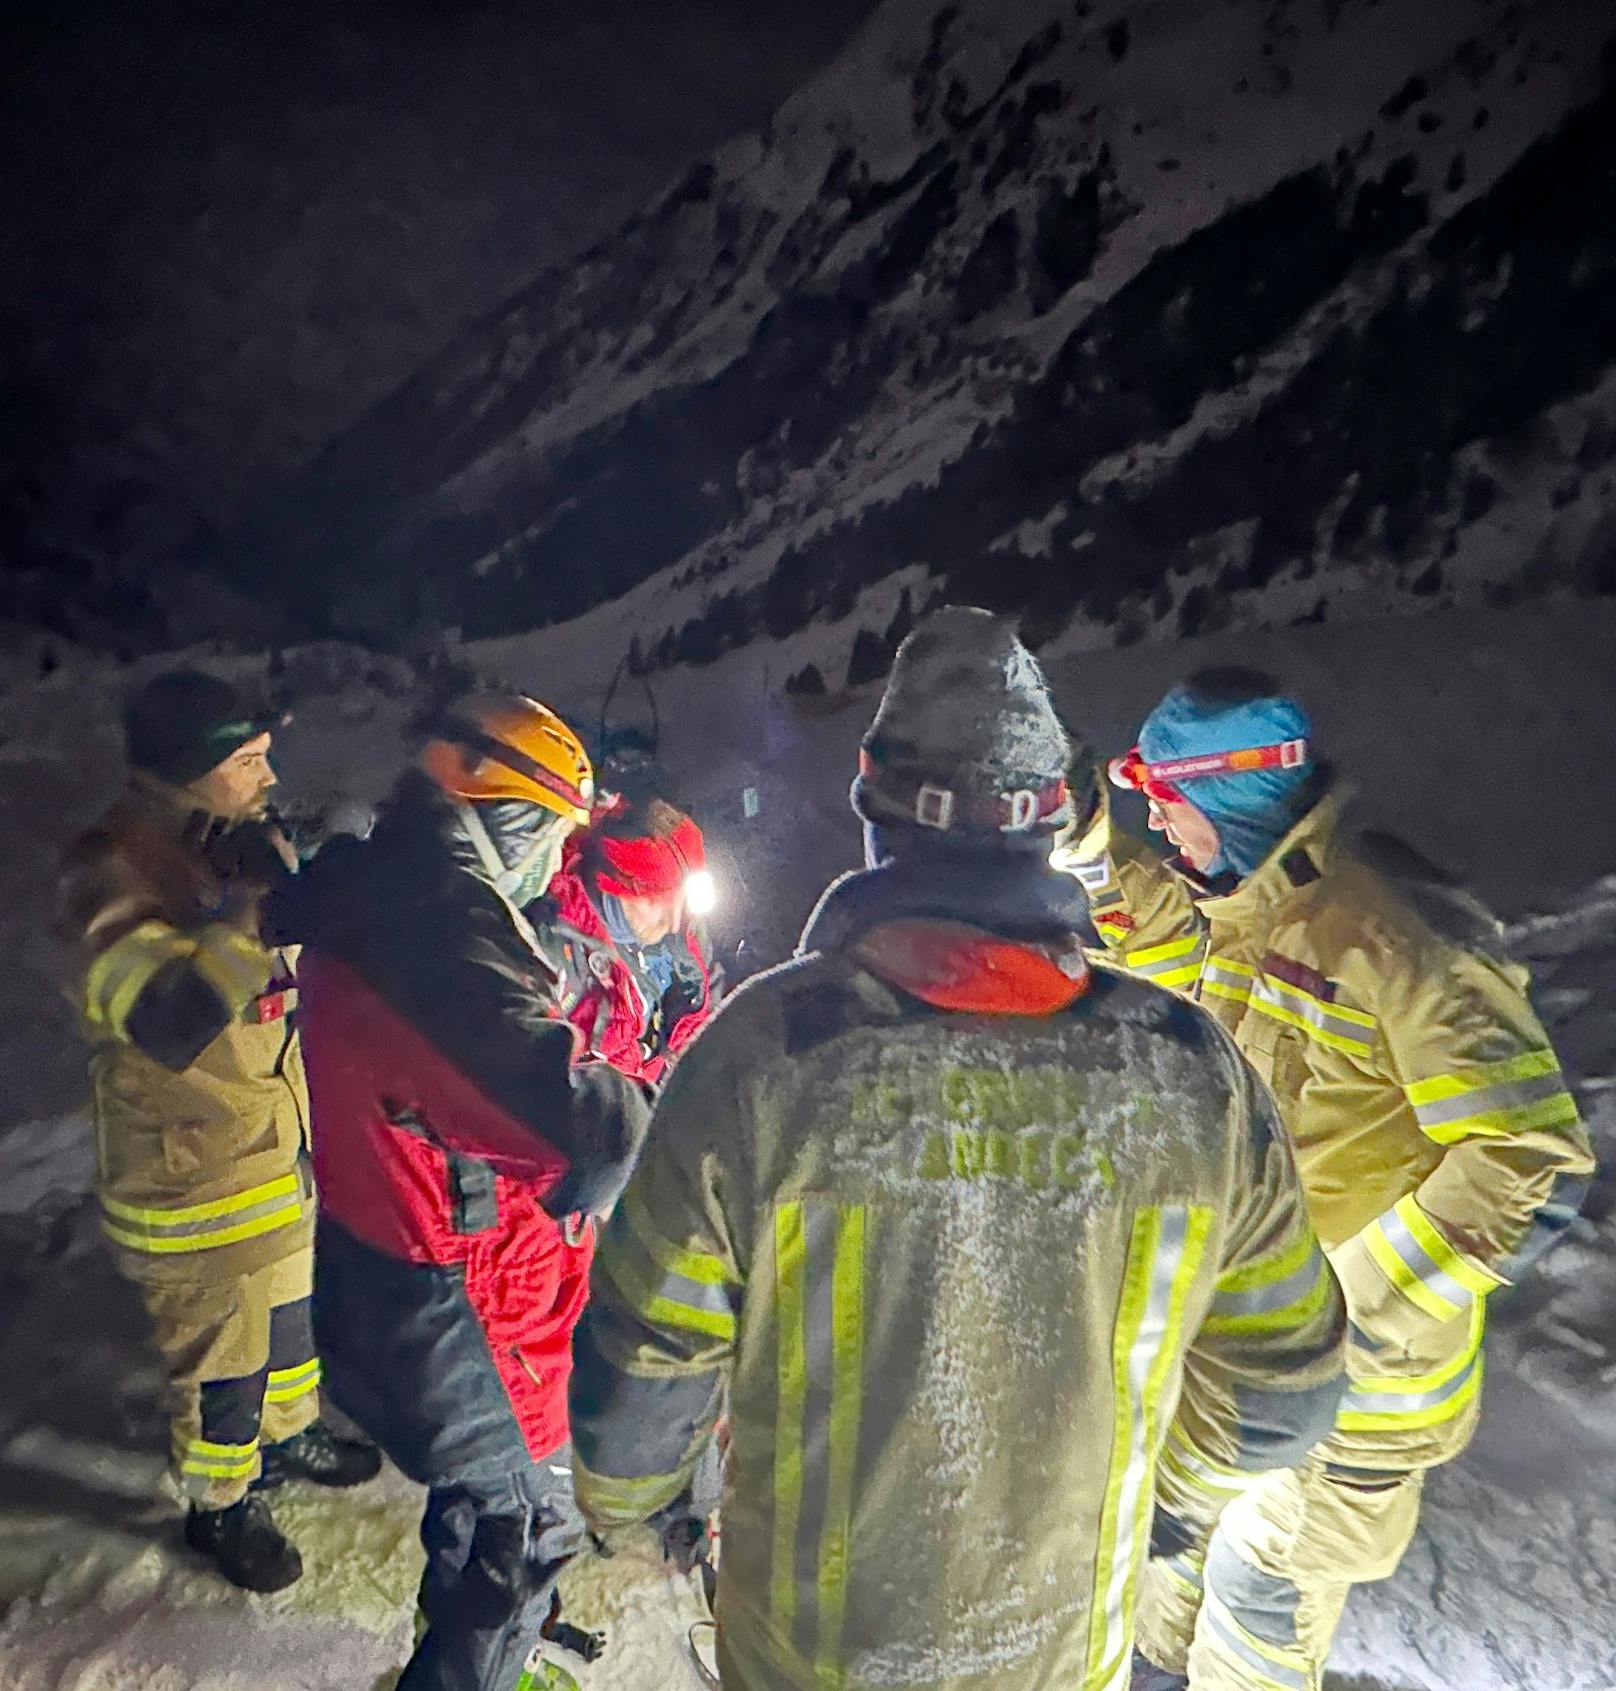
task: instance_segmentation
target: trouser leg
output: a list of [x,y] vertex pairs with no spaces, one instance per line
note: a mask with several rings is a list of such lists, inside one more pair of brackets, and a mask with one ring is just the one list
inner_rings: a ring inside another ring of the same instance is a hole
[[1301,1469],[1266,1475],[1226,1508],[1209,1544],[1204,1571],[1205,1591],[1188,1660],[1193,1691],[1320,1691],[1323,1669],[1351,1586],[1389,1578],[1400,1562],[1416,1528],[1423,1475],[1344,1472],[1316,1460]]
[[570,1456],[565,1450],[497,1479],[473,1479],[431,1488],[421,1530],[427,1561],[419,1599],[426,1629],[399,1683],[399,1691],[518,1691],[527,1658],[540,1638],[560,1570],[581,1547],[585,1535],[571,1495]]
[[184,1494],[200,1508],[223,1509],[240,1500],[259,1471],[261,1435],[270,1346],[269,1270],[210,1279],[203,1263],[196,1281],[132,1273],[152,1323],[154,1340],[168,1371],[172,1468]]
[[291,1438],[318,1418],[320,1366],[315,1350],[312,1326],[313,1246],[307,1246],[268,1270],[267,1294],[270,1304],[268,1369],[262,1429],[263,1443],[276,1444]]
[[1153,1665],[1184,1673],[1203,1597],[1206,1546],[1204,1542],[1165,1556],[1152,1556],[1143,1569],[1136,1612],[1135,1646]]

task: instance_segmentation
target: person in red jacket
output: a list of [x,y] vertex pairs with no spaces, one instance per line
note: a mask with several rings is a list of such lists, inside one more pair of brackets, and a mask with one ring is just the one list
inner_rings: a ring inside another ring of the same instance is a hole
[[567,1395],[573,1329],[587,1299],[595,1220],[615,1202],[643,1142],[648,1112],[641,1088],[603,1063],[578,1063],[576,1034],[559,1016],[559,974],[521,908],[540,894],[560,862],[567,836],[590,815],[591,767],[574,733],[544,707],[521,697],[470,700],[425,748],[367,840],[341,839],[320,852],[277,904],[274,918],[304,943],[300,972],[320,1214],[314,1318],[331,1396],[410,1477],[429,1487],[421,1535],[428,1555],[420,1598],[427,1629],[399,1683],[401,1691],[514,1691],[551,1614],[556,1574],[585,1541],[571,1493]]
[[618,797],[596,808],[590,829],[568,840],[560,870],[531,915],[559,949],[563,969],[565,1011],[588,1047],[620,1072],[656,1084],[713,1014],[722,984],[697,920],[711,906],[712,888],[702,833],[693,819],[659,797],[637,803]]

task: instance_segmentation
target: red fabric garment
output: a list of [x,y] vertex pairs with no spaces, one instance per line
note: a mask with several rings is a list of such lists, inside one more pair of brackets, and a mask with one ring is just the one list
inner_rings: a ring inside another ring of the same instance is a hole
[[[300,971],[304,1055],[313,1105],[315,1167],[322,1211],[365,1244],[393,1259],[462,1271],[466,1297],[532,1458],[547,1456],[568,1438],[567,1399],[572,1333],[586,1301],[594,1231],[587,1225],[557,1224],[540,1202],[568,1166],[560,1153],[498,1107],[343,963],[306,951]],[[478,1178],[492,1170],[492,1205],[472,1232],[456,1225],[452,1155],[476,1159]],[[387,1310],[377,1316],[407,1322],[409,1310]],[[400,1378],[391,1385],[408,1393],[422,1383]]]
[[967,1013],[1034,1016],[1052,1014],[1069,1006],[1085,993],[1092,978],[1079,950],[1057,958],[1049,948],[1008,940],[961,922],[919,917],[885,923],[870,931],[857,945],[858,960],[880,979],[938,1008]]
[[701,946],[686,934],[686,943],[702,974],[702,1006],[684,1015],[668,1037],[663,1051],[648,1056],[644,1042],[653,1012],[638,978],[615,946],[590,888],[591,877],[582,846],[569,841],[561,870],[547,888],[546,899],[559,919],[558,939],[572,989],[566,1013],[588,1048],[620,1072],[641,1081],[657,1082],[705,1024],[712,1014],[710,970]]

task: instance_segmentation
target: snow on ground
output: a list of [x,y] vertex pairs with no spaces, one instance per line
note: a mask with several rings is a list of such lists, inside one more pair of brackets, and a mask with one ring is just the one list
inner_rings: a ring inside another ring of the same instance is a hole
[[[0,688],[0,785],[6,797],[0,935],[16,963],[0,983],[0,1486],[0,1691],[384,1691],[409,1649],[419,1493],[397,1475],[342,1498],[289,1487],[277,1505],[306,1553],[306,1579],[278,1598],[254,1599],[226,1588],[177,1546],[178,1508],[162,1491],[158,1371],[142,1347],[138,1310],[102,1252],[87,1201],[88,1141],[66,1021],[53,1010],[42,921],[52,855],[115,780],[114,669],[90,665],[25,692]],[[1308,694],[1342,763],[1370,787],[1378,814],[1474,877],[1508,916],[1608,1160],[1616,1149],[1616,1039],[1608,1006],[1616,975],[1616,893],[1606,773],[1616,762],[1611,665],[1616,609],[1581,606],[1557,611],[1452,614],[1222,637],[1185,646],[1050,655],[1065,712],[1107,750],[1125,745],[1140,713],[1163,687],[1202,663],[1240,658],[1278,669]],[[1599,1186],[1575,1235],[1530,1284],[1498,1304],[1487,1413],[1472,1453],[1433,1479],[1422,1528],[1398,1577],[1353,1599],[1343,1627],[1331,1691],[1614,1691],[1616,1671],[1616,1191]],[[766,959],[787,948],[816,890],[857,854],[845,788],[878,688],[803,706],[780,698],[780,681],[839,631],[823,628],[782,649],[757,647],[656,681],[666,761],[710,833],[729,897],[727,939],[745,936]],[[395,673],[333,655],[324,685],[311,662],[283,755],[292,800],[373,799],[384,789],[411,701]],[[612,1630],[613,1649],[579,1676],[589,1691],[683,1691],[696,1685],[683,1640],[698,1611],[690,1588],[661,1570],[648,1543],[611,1561],[587,1561],[568,1582],[573,1618]],[[553,632],[474,651],[479,664],[596,721],[602,688],[597,651]]]

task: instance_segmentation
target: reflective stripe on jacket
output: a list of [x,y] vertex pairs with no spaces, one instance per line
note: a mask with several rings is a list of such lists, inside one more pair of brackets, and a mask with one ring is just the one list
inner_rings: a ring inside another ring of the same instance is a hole
[[62,919],[77,943],[81,967],[75,990],[90,1061],[97,1148],[98,1190],[106,1233],[121,1248],[184,1275],[200,1253],[226,1252],[218,1271],[236,1273],[292,1250],[296,1223],[311,1214],[312,1186],[306,1155],[307,1096],[295,1026],[296,988],[288,956],[258,939],[252,899],[210,855],[208,829],[172,793],[139,781],[63,860]]
[[[1209,946],[1197,993],[1270,1085],[1294,1143],[1313,1218],[1347,1293],[1357,1338],[1348,1363],[1354,1380],[1340,1422],[1344,1442],[1378,1465],[1451,1456],[1469,1436],[1481,1380],[1485,1299],[1513,1279],[1570,1223],[1593,1166],[1589,1138],[1549,1040],[1529,1001],[1526,970],[1497,954],[1496,926],[1476,902],[1448,888],[1384,872],[1342,819],[1342,801],[1326,796],[1237,891],[1184,908],[1185,939],[1202,930]],[[1138,868],[1149,862],[1137,845],[1129,859]],[[1178,881],[1162,863],[1156,878]]]
[[593,1300],[580,1333],[572,1408],[580,1499],[599,1527],[642,1520],[677,1497],[705,1443],[727,1381],[731,1434],[720,1595],[722,1676],[737,1687],[1067,1685],[1096,1691],[1128,1684],[1134,1588],[1150,1534],[1154,1473],[1171,1439],[1180,1461],[1241,1474],[1294,1462],[1330,1424],[1340,1389],[1341,1298],[1308,1223],[1289,1151],[1254,1080],[1208,1017],[1107,969],[1077,988],[1037,949],[928,917],[845,932],[821,913],[808,938],[822,953],[756,979],[736,994],[669,1078],[642,1162],[603,1237]]

